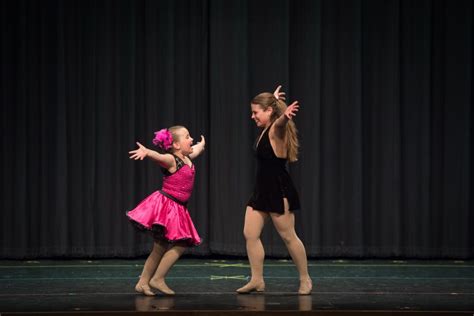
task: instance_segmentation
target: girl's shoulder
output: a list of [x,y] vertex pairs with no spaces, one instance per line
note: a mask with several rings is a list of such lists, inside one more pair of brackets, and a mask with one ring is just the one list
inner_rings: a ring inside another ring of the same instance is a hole
[[270,139],[278,141],[284,141],[286,136],[286,128],[279,128],[274,125],[276,124],[273,124],[269,129],[268,134]]
[[166,153],[163,155],[165,155],[170,158],[170,160],[174,162],[175,163],[180,162],[178,161],[182,161],[178,156],[172,153]]
[[167,169],[166,168],[162,168],[162,172],[166,175],[170,175],[175,173],[184,166],[187,165],[191,168],[193,167],[193,165],[192,161],[189,156],[185,156],[185,160],[182,159],[176,155],[169,153],[173,158],[174,160],[174,165]]
[[161,164],[161,170],[164,175],[169,175],[173,172],[168,171],[175,169],[175,168],[177,164],[176,156],[171,153],[163,153],[163,154],[168,162],[167,164]]
[[169,157],[174,157],[176,156],[171,153],[167,152],[163,153],[162,155]]

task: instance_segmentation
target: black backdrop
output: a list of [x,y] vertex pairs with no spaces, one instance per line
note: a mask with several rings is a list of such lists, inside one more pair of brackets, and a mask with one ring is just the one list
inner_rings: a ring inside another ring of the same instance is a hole
[[[302,107],[296,120],[302,145],[300,160],[289,168],[301,195],[303,208],[297,214],[297,230],[311,257],[367,257],[468,258],[474,255],[473,174],[473,76],[474,6],[472,1],[374,0],[353,1],[279,0],[136,1],[128,0],[1,1],[1,141],[1,258],[73,257],[131,257],[148,253],[151,239],[135,233],[123,214],[160,186],[160,170],[151,162],[130,162],[127,154],[138,140],[149,146],[155,130],[175,124],[185,124],[197,140],[202,133],[207,137],[207,152],[196,161],[197,179],[189,210],[205,243],[189,252],[195,255],[245,255],[245,246],[242,234],[245,203],[251,191],[254,163],[251,148],[258,131],[250,119],[249,99],[282,83],[291,100],[299,100]],[[268,256],[288,256],[284,246],[270,224],[265,230],[264,241]]]

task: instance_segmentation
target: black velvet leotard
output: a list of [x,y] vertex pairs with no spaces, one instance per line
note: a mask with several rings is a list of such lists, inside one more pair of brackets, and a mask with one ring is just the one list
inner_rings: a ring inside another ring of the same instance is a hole
[[247,204],[255,210],[267,212],[284,213],[284,198],[288,198],[289,210],[293,211],[300,208],[299,198],[290,176],[287,170],[287,159],[283,158],[278,158],[275,154],[270,142],[269,135],[270,126],[264,133],[255,148],[255,153],[257,161],[256,181],[254,190]]

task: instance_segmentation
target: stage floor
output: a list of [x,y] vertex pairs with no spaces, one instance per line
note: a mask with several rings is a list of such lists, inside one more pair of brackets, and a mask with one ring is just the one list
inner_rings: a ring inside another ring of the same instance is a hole
[[132,313],[153,311],[176,312],[195,311],[192,315],[198,315],[197,311],[231,312],[256,311],[266,314],[279,311],[294,314],[338,314],[357,311],[372,314],[387,314],[394,311],[405,312],[416,311],[416,314],[474,315],[474,261],[319,260],[309,262],[310,273],[314,283],[312,296],[297,296],[298,277],[295,267],[290,260],[265,260],[266,290],[264,294],[237,295],[235,289],[245,284],[249,273],[248,261],[242,260],[181,259],[172,269],[167,279],[168,284],[178,295],[171,297],[159,294],[154,297],[145,297],[134,292],[134,287],[143,266],[144,259],[138,260],[78,260],[0,261],[1,280],[0,295],[0,315],[46,312],[51,313],[67,313],[96,312],[114,314],[119,311]]

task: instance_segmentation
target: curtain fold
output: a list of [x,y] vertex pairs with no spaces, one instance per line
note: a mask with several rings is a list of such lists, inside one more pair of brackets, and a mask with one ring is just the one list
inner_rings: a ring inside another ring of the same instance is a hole
[[[257,94],[282,84],[289,102],[298,100],[302,108],[295,119],[301,143],[299,161],[288,166],[301,197],[302,210],[296,211],[296,229],[310,257],[341,257],[472,258],[474,251],[473,178],[473,78],[474,6],[472,1],[388,0],[347,1],[311,0],[216,1],[167,0],[1,1],[1,138],[3,151],[0,160],[2,175],[0,195],[1,229],[0,258],[89,257],[133,257],[148,254],[152,238],[135,232],[124,214],[161,186],[161,171],[152,161],[129,161],[128,154],[137,141],[151,148],[154,131],[174,125],[185,125],[197,143],[204,134],[207,145],[204,155],[195,160],[197,175],[189,210],[204,243],[188,252],[194,255],[245,255],[245,242],[242,234],[246,202],[253,188],[255,165],[252,146],[259,132],[251,118],[249,101]],[[267,256],[288,257],[288,253],[271,223],[267,223],[262,238]]]

